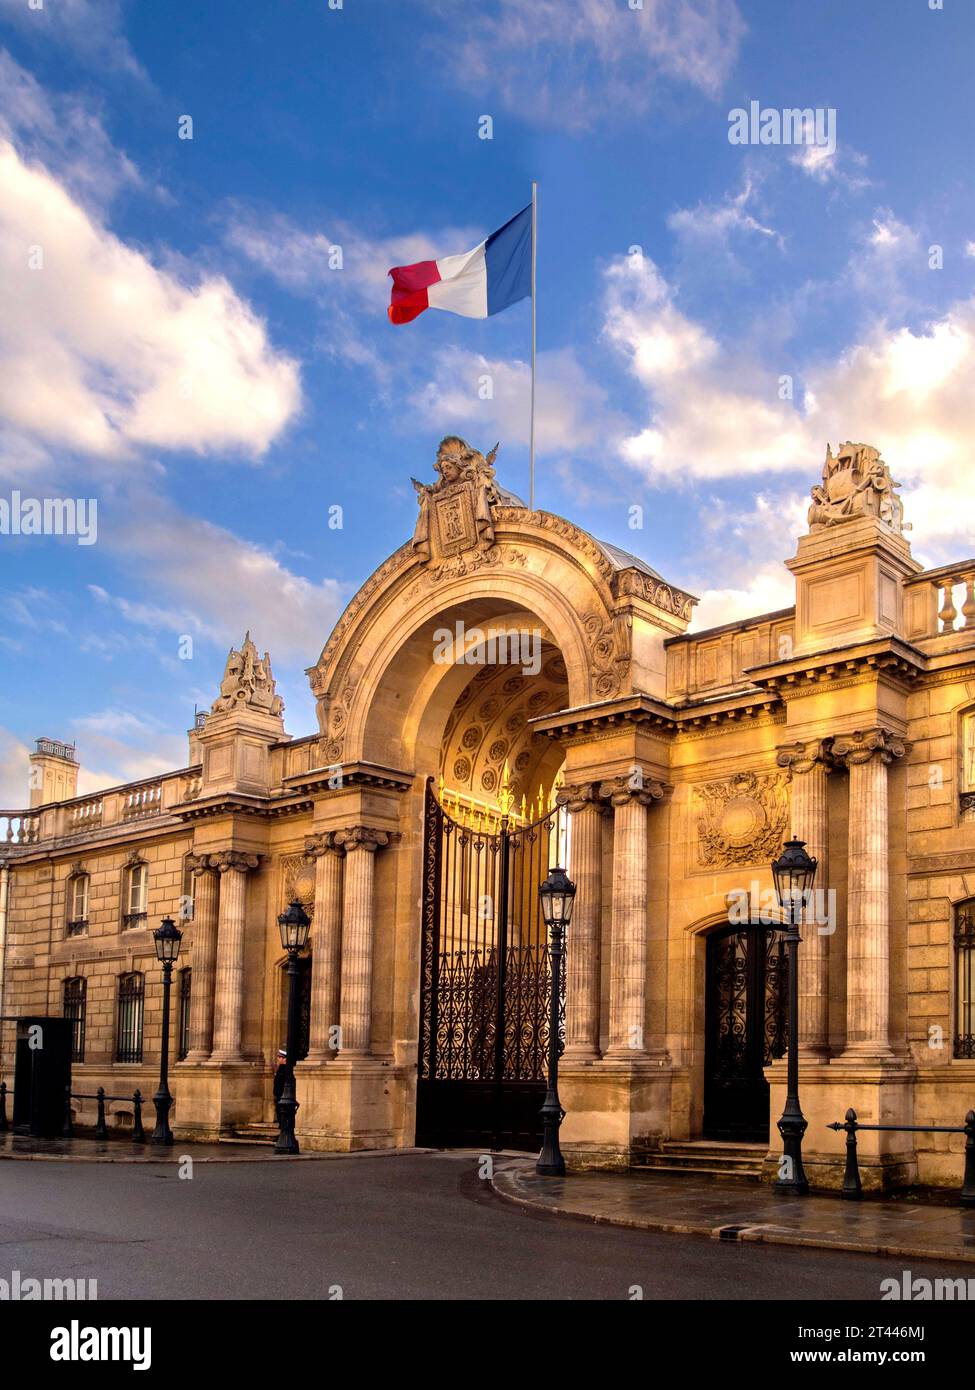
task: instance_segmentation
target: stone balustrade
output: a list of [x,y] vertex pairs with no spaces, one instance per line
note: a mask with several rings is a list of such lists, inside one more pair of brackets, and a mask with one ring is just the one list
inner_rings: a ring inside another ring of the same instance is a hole
[[27,845],[35,843],[39,837],[40,818],[26,811],[0,811],[0,843],[7,845]]
[[975,558],[924,572],[912,579],[906,587],[908,603],[907,617],[908,635],[913,640],[975,630]]

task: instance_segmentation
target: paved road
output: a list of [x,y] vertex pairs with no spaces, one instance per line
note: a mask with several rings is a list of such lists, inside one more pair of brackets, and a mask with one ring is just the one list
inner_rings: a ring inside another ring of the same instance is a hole
[[[899,1273],[902,1263],[873,1257],[720,1243],[701,1238],[634,1232],[526,1213],[495,1197],[477,1177],[474,1158],[456,1153],[355,1158],[303,1163],[197,1164],[192,1180],[180,1180],[173,1165],[64,1164],[57,1162],[0,1162],[0,1279],[19,1269],[22,1277],[97,1278],[99,1299],[328,1298],[330,1286],[340,1286],[345,1299],[626,1299],[638,1284],[645,1298],[777,1300],[810,1300],[878,1297],[881,1279]],[[931,1275],[969,1277],[973,1268],[938,1266]]]

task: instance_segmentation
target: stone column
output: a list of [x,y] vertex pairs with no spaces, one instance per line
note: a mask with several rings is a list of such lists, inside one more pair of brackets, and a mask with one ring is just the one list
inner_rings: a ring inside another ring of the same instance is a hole
[[310,1044],[305,1064],[320,1064],[333,1058],[337,1053],[336,1028],[339,1023],[341,970],[343,874],[344,850],[337,844],[334,832],[328,832],[306,841],[306,852],[316,859],[315,900],[311,938],[312,958]]
[[576,885],[577,892],[566,942],[566,1009],[564,1062],[590,1062],[599,1056],[601,893],[602,859],[601,850],[602,806],[592,783],[562,787],[557,800],[571,812],[570,874]]
[[258,856],[232,851],[225,851],[211,857],[221,876],[219,904],[212,1060],[220,1062],[239,1062],[244,1060],[241,1047],[242,1038],[247,874],[258,866]]
[[888,811],[888,764],[906,753],[906,745],[887,729],[875,728],[834,739],[833,756],[849,768],[849,859],[847,954],[847,1036],[843,1060],[879,1060],[893,1056],[889,1041],[889,954]]
[[[814,903],[804,911],[800,928],[802,939],[799,949],[799,1019],[798,1038],[800,1059],[806,1062],[825,1061],[829,1054],[829,1001],[828,956],[830,929],[836,927],[829,894],[827,780],[831,765],[829,741],[813,740],[789,745],[778,750],[777,764],[791,769],[791,824],[793,837],[804,840],[807,853],[817,860]],[[826,911],[816,911],[821,904]]]
[[600,786],[600,795],[609,798],[614,809],[612,930],[610,980],[610,1038],[606,1057],[619,1060],[634,1060],[646,1057],[645,1016],[647,957],[647,859],[647,807],[665,793],[662,784],[641,779],[641,785],[633,786],[633,778],[619,777]]
[[343,1058],[369,1057],[371,1048],[371,996],[372,992],[374,855],[377,849],[389,843],[390,834],[368,826],[356,826],[336,832],[336,844],[346,851],[343,892],[340,1009],[340,1049]]
[[189,862],[194,877],[192,969],[189,1036],[186,1062],[206,1062],[211,1054],[213,1033],[215,970],[217,944],[219,876],[211,855],[192,855]]

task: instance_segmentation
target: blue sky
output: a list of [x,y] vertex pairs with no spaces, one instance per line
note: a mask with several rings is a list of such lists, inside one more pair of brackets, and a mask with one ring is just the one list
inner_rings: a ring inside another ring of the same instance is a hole
[[[212,701],[227,649],[247,628],[272,657],[293,735],[315,728],[305,675],[357,585],[410,534],[416,513],[410,475],[428,479],[439,436],[457,430],[484,451],[500,438],[499,478],[527,493],[528,303],[482,322],[431,311],[397,329],[387,324],[388,266],[466,250],[524,205],[539,180],[539,385],[537,502],[632,550],[701,599],[698,626],[788,604],[790,555],[829,439],[876,443],[902,484],[916,555],[930,565],[972,555],[975,198],[971,177],[970,69],[975,46],[975,8],[961,0],[823,0],[813,7],[770,0],[551,0],[374,0],[125,4],[105,0],[0,0],[0,495],[96,497],[99,540],[0,536],[2,803],[21,804],[27,747],[38,734],[77,740],[86,789],[182,765],[193,707]],[[755,99],[765,108],[834,108],[837,150],[729,144],[729,111]],[[478,138],[481,116],[493,117],[493,140]],[[483,374],[495,383],[491,401],[477,394]]]

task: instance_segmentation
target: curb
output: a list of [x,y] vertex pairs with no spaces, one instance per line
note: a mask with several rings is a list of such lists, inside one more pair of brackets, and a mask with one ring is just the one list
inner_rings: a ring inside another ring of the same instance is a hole
[[329,1151],[315,1151],[293,1155],[268,1153],[264,1154],[229,1154],[225,1157],[220,1155],[194,1155],[192,1143],[181,1147],[177,1141],[167,1154],[137,1155],[94,1155],[0,1152],[0,1160],[78,1164],[112,1164],[143,1165],[178,1164],[188,1157],[196,1164],[246,1164],[279,1163],[402,1156],[437,1152],[426,1148],[361,1150],[349,1152]]
[[700,1223],[653,1218],[624,1217],[540,1202],[517,1192],[513,1187],[519,1175],[519,1169],[508,1168],[499,1171],[490,1179],[492,1190],[501,1200],[538,1214],[556,1216],[597,1224],[660,1233],[702,1236],[714,1240],[800,1247],[890,1257],[935,1260],[946,1262],[975,1263],[975,1248],[937,1249],[921,1246],[859,1241],[810,1234],[762,1223],[744,1226],[732,1225],[713,1227]]

